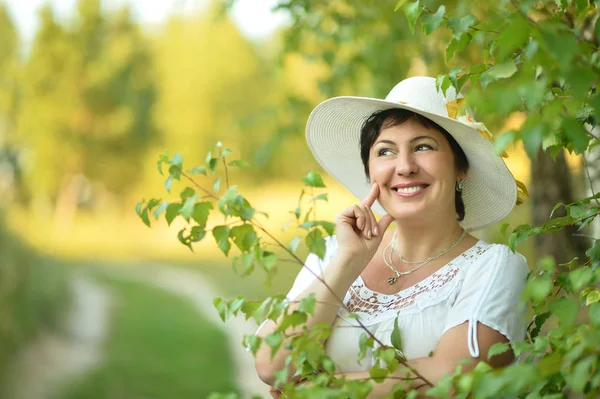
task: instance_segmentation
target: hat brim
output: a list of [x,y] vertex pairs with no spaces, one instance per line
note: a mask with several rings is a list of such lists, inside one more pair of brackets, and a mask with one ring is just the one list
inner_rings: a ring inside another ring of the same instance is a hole
[[[465,204],[465,219],[459,224],[468,231],[480,229],[496,223],[508,215],[515,205],[517,196],[517,188],[514,178],[502,159],[494,151],[493,144],[481,136],[477,130],[454,119],[426,112],[411,106],[372,98],[344,96],[327,100],[318,105],[309,116],[306,128],[306,137],[308,145],[317,160],[328,173],[361,200],[369,193],[370,187],[360,156],[360,131],[366,119],[376,111],[395,108],[408,110],[424,116],[436,123],[451,134],[466,154],[469,166],[462,197]],[[371,209],[382,216],[386,212],[377,201]]]

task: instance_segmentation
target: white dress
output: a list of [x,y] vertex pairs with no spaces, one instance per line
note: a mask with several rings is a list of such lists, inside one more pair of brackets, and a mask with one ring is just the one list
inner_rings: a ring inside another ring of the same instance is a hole
[[[383,344],[391,346],[390,339],[397,316],[403,344],[402,350],[407,359],[426,357],[435,349],[442,335],[448,330],[465,322],[469,322],[468,345],[471,356],[477,358],[480,354],[477,339],[477,321],[501,333],[511,341],[523,341],[526,328],[524,310],[520,300],[528,271],[526,260],[522,255],[513,253],[504,245],[486,243],[480,240],[473,246],[422,281],[395,294],[386,295],[370,290],[359,276],[346,293],[344,302],[348,310],[341,307],[334,322],[331,335],[327,342],[327,352],[337,366],[337,372],[349,372],[366,371],[373,365],[370,353],[361,362],[357,362],[359,351],[359,339],[363,331],[355,320],[347,317],[349,312],[357,314],[359,319]],[[308,256],[305,265],[320,276],[337,252],[337,239],[331,236],[327,240],[326,255],[322,261],[314,253]],[[294,300],[316,277],[303,267],[286,298]],[[488,354],[483,353],[481,358],[486,359]]]

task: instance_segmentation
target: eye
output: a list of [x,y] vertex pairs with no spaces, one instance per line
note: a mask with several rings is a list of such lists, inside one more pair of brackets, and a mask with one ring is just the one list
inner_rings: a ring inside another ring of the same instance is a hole
[[422,151],[433,150],[433,148],[431,145],[427,144],[419,144],[415,147],[415,151]]
[[384,156],[393,154],[393,151],[389,148],[383,148],[377,151],[377,156]]

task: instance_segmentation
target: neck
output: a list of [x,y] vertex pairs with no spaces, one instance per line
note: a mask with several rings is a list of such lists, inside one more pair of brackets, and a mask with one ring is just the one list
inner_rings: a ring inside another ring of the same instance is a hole
[[422,261],[428,258],[436,255],[452,246],[460,237],[463,231],[458,222],[454,219],[449,222],[438,221],[427,225],[422,224],[418,225],[408,224],[397,222],[396,233],[397,237],[396,246],[397,249],[407,261]]

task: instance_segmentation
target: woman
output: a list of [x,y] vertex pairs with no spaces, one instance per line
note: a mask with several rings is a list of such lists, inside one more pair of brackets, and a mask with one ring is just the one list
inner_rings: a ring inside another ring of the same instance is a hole
[[[525,333],[524,313],[519,303],[528,270],[525,259],[502,245],[488,244],[466,233],[497,222],[508,214],[517,201],[517,184],[501,158],[495,154],[488,131],[468,114],[457,116],[464,100],[451,88],[444,94],[437,90],[435,78],[415,77],[399,82],[384,100],[354,97],[338,97],[326,101],[315,108],[307,122],[307,141],[316,158],[326,171],[363,201],[344,210],[336,217],[336,236],[327,240],[327,252],[323,260],[311,253],[288,295],[293,308],[300,299],[314,293],[318,304],[307,325],[325,322],[332,325],[332,333],[326,344],[327,352],[334,362],[338,372],[348,379],[369,378],[370,357],[358,364],[359,338],[363,331],[348,313],[355,313],[381,343],[389,345],[396,318],[402,335],[403,351],[409,365],[432,383],[453,372],[461,359],[470,358],[476,361],[462,365],[464,371],[472,369],[479,360],[487,361],[488,350],[494,343],[524,340]],[[269,348],[264,344],[256,355],[256,366],[260,377],[268,384],[273,385],[275,371],[283,368],[288,351],[281,349],[273,359]],[[388,379],[374,387],[370,397],[383,397],[390,394],[397,380]],[[496,368],[514,361],[513,353],[507,352],[488,361]],[[268,320],[256,333],[263,337],[275,330],[277,324]],[[374,216],[373,210],[384,215],[378,222]],[[335,298],[344,298],[342,306]]]

